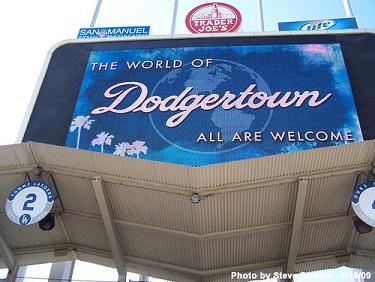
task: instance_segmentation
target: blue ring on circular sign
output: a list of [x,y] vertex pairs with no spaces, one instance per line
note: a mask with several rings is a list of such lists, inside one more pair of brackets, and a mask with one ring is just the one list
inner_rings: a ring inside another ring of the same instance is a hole
[[11,192],[7,198],[8,201],[12,202],[18,193],[23,190],[27,188],[32,186],[35,187],[39,187],[46,193],[48,202],[51,203],[53,202],[55,198],[53,190],[46,184],[42,182],[38,181],[31,181],[22,184],[18,186]]
[[[11,193],[8,195],[6,203],[6,213],[9,219],[13,222],[17,224],[25,226],[33,224],[38,222],[46,216],[50,211],[53,205],[55,199],[54,190],[50,188],[47,184],[36,180],[34,181],[30,181],[22,184],[13,189]],[[13,202],[18,194],[22,191],[28,188],[38,188],[45,192],[47,198],[47,202],[45,203],[45,207],[43,211],[33,217],[29,214],[25,213],[18,217],[13,211],[12,206]]]
[[375,186],[375,181],[368,181],[370,182],[366,182],[357,187],[353,192],[351,202],[356,205],[357,204],[359,203],[359,200],[362,193],[366,190],[370,188],[374,188]]
[[375,227],[375,218],[374,218],[370,215],[363,209],[363,205],[361,206],[360,200],[363,192],[369,189],[375,189],[375,181],[370,181],[363,183],[356,188],[353,192],[351,201],[352,207],[358,217],[363,221],[369,225],[373,227]]

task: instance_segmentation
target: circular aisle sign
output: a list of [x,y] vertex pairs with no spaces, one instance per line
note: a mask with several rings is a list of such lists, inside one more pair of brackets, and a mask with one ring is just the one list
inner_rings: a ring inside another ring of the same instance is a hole
[[240,26],[241,22],[241,15],[239,11],[234,7],[228,4],[224,3],[216,2],[206,3],[196,7],[189,12],[185,20],[185,23],[190,32],[195,33],[214,33],[233,32],[237,31]]
[[352,200],[352,205],[353,209],[360,219],[369,225],[375,228],[375,181],[371,181],[362,184],[353,191]]
[[33,224],[38,222],[46,216],[50,211],[53,205],[54,201],[54,194],[52,189],[46,184],[42,182],[36,181],[31,181],[22,184],[17,187],[11,192],[7,198],[6,205],[6,213],[9,219],[13,222],[20,225],[28,225]]

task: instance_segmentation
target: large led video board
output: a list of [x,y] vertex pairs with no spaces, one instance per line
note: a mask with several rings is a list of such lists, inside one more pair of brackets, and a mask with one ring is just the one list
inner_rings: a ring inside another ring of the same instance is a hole
[[[63,128],[55,129],[53,123],[47,126],[54,132],[65,130],[54,142],[46,140],[44,142],[115,155],[193,166],[200,166],[349,143],[362,141],[368,132],[362,132],[350,75],[352,71],[347,68],[348,55],[345,59],[345,46],[340,40],[305,36],[296,40],[289,35],[288,40],[277,38],[223,38],[220,45],[213,39],[177,40],[135,42],[111,42],[86,45],[81,42],[80,69],[73,71],[80,74],[65,95],[75,96],[55,106],[55,111],[61,111]],[[78,58],[77,44],[72,48],[60,47],[73,53]],[[36,136],[29,126],[27,133]]]

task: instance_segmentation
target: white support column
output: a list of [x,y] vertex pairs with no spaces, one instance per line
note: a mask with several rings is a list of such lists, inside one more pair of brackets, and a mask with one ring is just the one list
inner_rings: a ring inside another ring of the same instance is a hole
[[110,246],[118,273],[119,277],[119,281],[126,281],[126,268],[121,250],[120,244],[119,242],[118,235],[115,228],[115,224],[113,220],[113,214],[108,197],[107,193],[104,189],[103,184],[99,177],[92,181],[94,193],[98,204],[103,221]]
[[144,274],[142,274],[141,273],[140,278],[139,280],[143,282],[145,282],[149,281],[149,279],[148,275]]
[[90,25],[90,27],[94,27],[96,23],[97,17],[99,13],[101,7],[102,1],[103,0],[98,0],[96,6],[92,19]]
[[294,273],[294,269],[297,258],[299,248],[300,244],[300,238],[302,225],[304,208],[307,192],[308,181],[303,179],[299,181],[296,203],[293,222],[292,232],[289,247],[288,257],[286,269],[285,273]]
[[258,16],[258,25],[259,31],[263,32],[264,30],[264,22],[263,13],[262,0],[257,0]]
[[[17,278],[17,277],[22,275],[19,275],[18,276],[19,272],[19,267],[17,267],[12,271],[9,270],[7,276],[5,280],[7,282],[16,282]],[[21,273],[24,274],[25,270],[25,267],[23,267],[24,269],[23,273]],[[25,276],[23,275],[22,276],[23,277]]]
[[52,266],[49,277],[48,281],[51,282],[58,282],[71,281],[72,276],[74,267],[74,261],[67,261],[65,262],[53,263]]
[[348,0],[343,0],[344,10],[345,8],[346,17],[353,17],[353,13],[351,8],[350,1]]
[[[9,271],[7,277],[5,281],[8,282],[22,282],[24,279],[26,273],[27,267],[28,266],[19,266],[21,267],[16,267],[16,270],[15,268],[13,272]],[[18,278],[18,277],[22,277],[23,278]]]
[[174,0],[174,8],[172,17],[171,30],[171,35],[174,35],[175,34],[176,22],[178,7],[178,0]]
[[0,253],[6,265],[10,272],[13,272],[17,267],[17,263],[15,258],[9,246],[0,233]]

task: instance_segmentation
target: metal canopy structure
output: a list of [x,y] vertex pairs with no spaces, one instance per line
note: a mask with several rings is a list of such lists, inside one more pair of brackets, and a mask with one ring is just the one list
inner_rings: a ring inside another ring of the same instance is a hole
[[[352,223],[353,211],[347,214],[352,192],[357,179],[365,181],[371,170],[375,159],[375,141],[364,142],[202,167],[189,167],[115,156],[31,142],[0,147],[0,266],[12,269],[16,266],[78,259],[117,268],[120,275],[127,270],[176,281],[229,281],[231,271],[248,272],[267,271],[300,272],[336,267],[342,265],[375,270],[375,232],[360,236],[355,231]],[[43,168],[42,179],[58,189],[61,201],[56,201],[54,210],[57,215],[56,227],[51,231],[41,231],[37,225],[19,227],[8,220],[5,213],[6,197],[11,190],[29,177],[37,179],[31,172],[36,165]],[[191,204],[190,197],[193,192],[201,196],[200,204]]]

